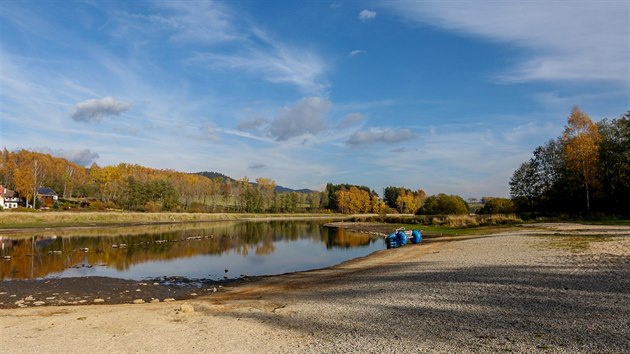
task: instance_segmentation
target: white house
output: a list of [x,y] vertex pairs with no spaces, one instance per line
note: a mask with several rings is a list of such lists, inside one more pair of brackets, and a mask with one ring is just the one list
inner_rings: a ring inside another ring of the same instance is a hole
[[20,200],[19,196],[15,191],[7,189],[4,186],[0,185],[0,205],[5,209],[13,209],[18,207]]

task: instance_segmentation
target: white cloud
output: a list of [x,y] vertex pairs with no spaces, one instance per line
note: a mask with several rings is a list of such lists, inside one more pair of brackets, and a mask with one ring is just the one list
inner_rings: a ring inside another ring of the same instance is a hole
[[338,129],[342,129],[347,128],[365,120],[366,118],[365,116],[359,113],[349,113],[351,114],[347,114],[344,118],[337,126]]
[[352,50],[349,54],[350,57],[352,57],[366,54],[367,52],[364,50]]
[[371,10],[365,9],[361,11],[358,16],[359,20],[366,22],[372,20],[376,17],[376,12]]
[[395,143],[412,139],[415,135],[409,129],[373,128],[366,130],[358,131],[351,135],[347,142],[347,144],[354,146],[375,144],[376,143]]
[[395,2],[392,6],[401,16],[416,22],[425,23],[457,32],[510,44],[527,49],[520,62],[506,72],[499,75],[499,79],[508,82],[523,82],[535,80],[608,80],[626,83],[628,79],[629,48],[628,27],[628,1],[500,1],[482,2],[424,1],[422,2]]
[[71,117],[73,120],[85,122],[98,121],[102,120],[105,116],[117,116],[131,108],[129,104],[125,102],[117,100],[111,97],[106,97],[99,99],[92,99],[81,102],[76,105]]
[[331,106],[331,102],[327,100],[317,97],[309,97],[302,99],[292,106],[280,108],[277,118],[270,123],[269,130],[270,135],[276,140],[281,141],[307,134],[315,135],[327,129],[326,116]]
[[92,164],[95,160],[99,158],[99,154],[88,149],[71,149],[67,150],[61,149],[52,149],[48,147],[33,148],[32,150],[35,151],[63,158],[82,166],[88,166]]

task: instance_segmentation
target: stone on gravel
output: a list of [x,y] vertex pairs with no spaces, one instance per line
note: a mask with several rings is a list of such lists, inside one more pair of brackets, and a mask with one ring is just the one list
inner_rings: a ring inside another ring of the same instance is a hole
[[142,299],[135,299],[134,301],[133,299],[133,304],[142,304],[146,302]]
[[180,305],[179,310],[180,311],[183,313],[194,313],[195,311],[193,306],[187,303],[185,303]]
[[105,301],[105,300],[101,298],[96,298],[98,299],[94,299],[93,302],[96,303],[104,303]]

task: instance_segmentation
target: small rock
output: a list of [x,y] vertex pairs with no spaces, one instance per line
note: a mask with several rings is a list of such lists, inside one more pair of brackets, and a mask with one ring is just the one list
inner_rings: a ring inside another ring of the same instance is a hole
[[36,299],[32,296],[30,295],[23,300],[28,301],[32,301]]
[[212,291],[215,292],[217,292],[217,288],[215,287],[213,287]]
[[135,299],[134,301],[133,299],[133,304],[142,304],[146,302],[142,299]]
[[180,311],[183,313],[194,313],[194,309],[193,306],[187,303],[183,303],[185,304],[181,304],[179,310]]
[[80,251],[85,252],[89,252],[89,248],[81,248]]
[[43,301],[37,301],[33,303],[35,306],[40,306],[45,304],[45,302]]
[[13,294],[8,297],[16,297],[16,294]]
[[87,302],[87,300],[79,300],[78,303],[82,304]]
[[8,256],[3,256],[3,259],[8,260],[12,259],[11,258],[11,256],[10,256],[6,255]]
[[134,291],[138,292],[141,292],[141,289],[137,289]]
[[26,304],[18,304],[17,306],[21,308],[28,307]]
[[24,303],[24,300],[19,300],[14,303],[16,305],[20,305]]
[[46,297],[46,300],[53,300],[57,297],[54,296],[50,296],[52,297]]
[[190,296],[197,296],[197,293],[190,293]]
[[159,285],[159,283],[155,282],[152,284],[155,286]]
[[96,298],[98,299],[94,299],[93,302],[96,303],[104,303],[105,301],[105,300],[101,298]]
[[6,292],[0,292],[0,295],[5,295],[8,293]]
[[158,299],[153,299],[149,302],[152,303],[158,303],[161,301]]
[[172,302],[176,300],[173,298],[166,298],[162,301],[165,302]]

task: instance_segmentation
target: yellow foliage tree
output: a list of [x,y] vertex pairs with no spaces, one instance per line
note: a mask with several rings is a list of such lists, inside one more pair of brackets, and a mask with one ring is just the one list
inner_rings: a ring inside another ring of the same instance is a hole
[[569,118],[561,139],[567,167],[575,172],[581,179],[585,189],[587,211],[590,211],[590,191],[597,183],[596,172],[599,156],[599,147],[602,140],[596,125],[592,121],[590,117],[581,111],[578,107],[574,107]]

